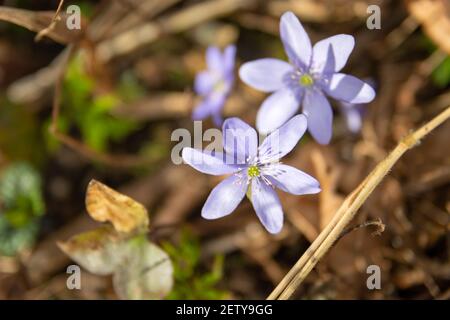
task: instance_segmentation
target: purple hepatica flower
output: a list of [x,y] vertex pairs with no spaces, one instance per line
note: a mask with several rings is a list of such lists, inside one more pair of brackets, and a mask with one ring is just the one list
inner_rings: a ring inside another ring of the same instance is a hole
[[319,193],[320,189],[318,181],[307,174],[293,167],[280,163],[279,159],[291,151],[298,142],[306,130],[307,124],[306,118],[302,115],[297,115],[266,137],[262,144],[258,147],[258,140],[256,131],[240,119],[236,118],[227,119],[223,124],[224,144],[225,154],[203,152],[192,148],[184,148],[182,154],[184,161],[199,171],[208,174],[216,175],[231,174],[212,190],[202,210],[202,216],[207,219],[217,219],[232,213],[247,193],[261,222],[270,233],[277,233],[281,230],[283,223],[283,213],[280,201],[274,189],[276,187],[286,192],[297,195]]
[[357,133],[361,130],[365,106],[365,104],[355,104],[344,102],[340,102],[340,110],[345,120],[348,129],[353,133]]
[[206,60],[208,69],[201,72],[196,76],[194,88],[196,93],[204,99],[201,102],[194,110],[192,116],[194,120],[201,120],[206,118],[211,115],[216,125],[222,125],[222,120],[221,111],[230,92],[234,81],[234,71],[236,47],[231,45],[226,48],[222,54],[218,47],[209,47],[206,52]]
[[275,92],[263,102],[257,116],[257,128],[262,133],[269,133],[284,123],[298,111],[299,105],[303,104],[303,113],[308,117],[308,130],[318,143],[325,144],[330,142],[332,131],[332,109],[325,95],[330,96],[338,100],[353,103],[367,103],[374,99],[376,93],[368,84],[352,76],[339,72],[344,66],[354,46],[354,38],[350,35],[340,34],[320,41],[312,47],[308,36],[300,22],[292,12],[285,12],[281,18],[280,25],[280,33],[283,44],[290,63],[270,58],[262,59],[246,63],[240,68],[239,73],[242,80],[249,85],[264,92]]
[[[363,122],[363,118],[365,114],[366,110],[367,104],[361,103],[350,103],[342,101],[339,104],[339,108],[345,120],[346,125],[349,131],[353,133],[357,133],[361,130]],[[376,88],[376,83],[373,79],[369,78],[364,80],[367,84],[368,83],[371,87]]]

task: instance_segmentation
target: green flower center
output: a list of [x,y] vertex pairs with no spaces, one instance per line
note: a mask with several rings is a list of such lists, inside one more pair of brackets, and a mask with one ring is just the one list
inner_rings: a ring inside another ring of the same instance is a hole
[[226,85],[224,81],[222,80],[217,81],[214,85],[213,88],[213,90],[216,92],[223,92],[225,89]]
[[305,87],[308,87],[314,84],[314,80],[311,75],[307,74],[304,74],[300,76],[299,81],[300,84]]
[[257,166],[253,165],[249,167],[248,168],[248,176],[252,178],[258,177],[260,174],[260,170]]

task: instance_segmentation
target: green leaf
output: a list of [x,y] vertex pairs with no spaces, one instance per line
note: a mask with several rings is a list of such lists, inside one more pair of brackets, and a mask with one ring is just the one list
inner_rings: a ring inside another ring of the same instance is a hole
[[432,76],[433,82],[438,86],[442,88],[443,88],[450,84],[450,56],[447,56],[441,64],[433,71]]
[[22,210],[27,212],[31,215],[40,215],[45,211],[42,193],[42,182],[39,174],[35,169],[25,162],[19,162],[10,166],[2,173],[0,181],[0,197],[2,200],[3,205],[6,210],[13,210],[18,211]]

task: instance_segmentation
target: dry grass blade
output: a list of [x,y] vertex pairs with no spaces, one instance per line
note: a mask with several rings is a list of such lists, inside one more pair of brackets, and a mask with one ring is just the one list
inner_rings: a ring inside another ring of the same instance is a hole
[[402,139],[395,149],[380,163],[375,168],[355,190],[346,198],[344,202],[335,214],[333,219],[312,244],[268,297],[268,299],[289,299],[295,291],[319,261],[333,245],[354,217],[359,209],[364,203],[372,192],[389,172],[394,165],[405,152],[418,144],[424,137],[438,126],[450,118],[450,105],[444,111],[420,128]]

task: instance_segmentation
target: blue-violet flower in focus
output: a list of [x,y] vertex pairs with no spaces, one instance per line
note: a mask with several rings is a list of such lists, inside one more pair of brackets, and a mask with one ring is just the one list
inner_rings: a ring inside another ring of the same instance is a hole
[[305,116],[297,115],[266,137],[259,147],[257,133],[253,128],[238,118],[231,118],[226,120],[223,125],[224,145],[225,153],[200,151],[192,148],[183,148],[182,157],[185,162],[200,172],[213,175],[230,175],[213,189],[202,209],[202,216],[207,219],[217,219],[232,213],[247,193],[252,203],[258,217],[266,229],[271,233],[278,233],[283,225],[283,212],[279,198],[274,188],[276,187],[286,192],[297,195],[320,193],[319,182],[307,174],[293,167],[280,163],[279,159],[289,153],[296,145],[306,130],[307,124]]
[[274,92],[263,103],[257,115],[257,127],[260,132],[266,134],[279,127],[294,115],[302,104],[302,111],[308,119],[308,130],[318,143],[327,144],[331,140],[333,115],[331,107],[326,96],[349,103],[367,103],[373,100],[375,96],[375,92],[372,87],[359,79],[347,74],[340,73],[354,47],[354,36],[342,34],[333,36],[320,41],[312,46],[309,37],[298,19],[292,12],[285,12],[281,18],[280,25],[280,36],[290,63],[281,60],[270,58],[256,60],[243,64],[239,71],[240,78],[247,84],[261,91],[268,92]]
[[207,69],[197,74],[195,81],[194,88],[195,92],[202,97],[202,101],[196,106],[191,117],[195,120],[202,120],[212,115],[215,125],[222,125],[222,119],[221,112],[234,83],[234,71],[236,48],[234,45],[229,45],[222,53],[218,47],[209,47],[206,52],[206,57]]

